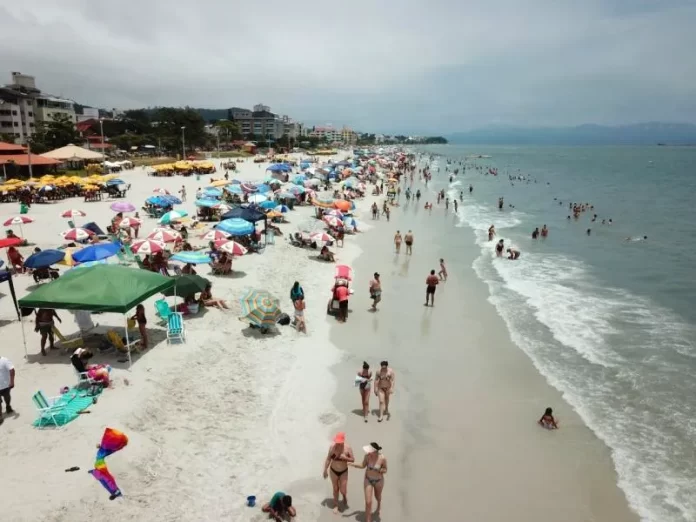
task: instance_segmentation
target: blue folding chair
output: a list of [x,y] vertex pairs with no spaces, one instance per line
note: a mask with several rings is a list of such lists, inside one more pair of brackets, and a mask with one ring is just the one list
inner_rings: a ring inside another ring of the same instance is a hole
[[170,344],[172,340],[177,340],[181,342],[185,342],[185,329],[183,317],[182,313],[176,312],[172,312],[169,316],[167,322],[167,343]]

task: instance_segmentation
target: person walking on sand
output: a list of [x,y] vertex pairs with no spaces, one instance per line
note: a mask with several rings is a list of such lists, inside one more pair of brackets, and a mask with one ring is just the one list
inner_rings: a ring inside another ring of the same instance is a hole
[[186,193],[187,195],[186,189],[184,185],[182,185],[181,190],[178,192],[180,193],[182,202],[186,202]]
[[11,406],[11,391],[15,385],[15,369],[11,361],[4,357],[0,356],[0,424],[3,424],[2,403],[4,400],[5,408],[5,414],[8,415],[15,413]]
[[412,246],[414,241],[414,237],[412,232],[410,229],[406,235],[405,235],[404,239],[406,246],[406,254],[411,255],[412,253]]
[[373,280],[370,281],[369,285],[370,297],[373,302],[371,310],[373,311],[377,311],[377,305],[381,300],[381,294],[382,292],[381,287],[380,274],[375,271],[374,275]]
[[388,365],[388,361],[385,360],[380,362],[380,368],[375,377],[375,394],[379,399],[379,413],[378,422],[382,422],[384,414],[389,418],[391,415],[389,411],[390,396],[394,393],[395,383],[395,373]]
[[387,472],[387,461],[382,452],[382,448],[377,442],[372,442],[368,445],[363,447],[365,456],[361,464],[350,463],[349,466],[359,469],[365,469],[364,483],[365,505],[365,522],[372,522],[372,505],[373,495],[377,502],[377,508],[375,515],[379,518],[381,511],[382,494],[384,485],[384,476]]
[[446,281],[447,279],[447,272],[444,260],[442,257],[440,260],[440,270],[438,274],[440,279]]
[[62,321],[55,311],[54,309],[42,308],[36,312],[35,329],[36,332],[40,332],[41,336],[41,355],[46,356],[45,345],[48,337],[50,350],[55,349],[54,342],[54,335],[53,331],[54,323],[53,318],[55,317],[58,321],[62,323]]
[[399,230],[398,229],[394,237],[394,241],[396,253],[399,254],[400,252],[401,245],[402,241],[402,237]]
[[427,277],[426,280],[426,299],[425,306],[428,306],[430,300],[430,306],[434,306],[434,297],[437,285],[439,284],[440,280],[436,274],[434,268]]
[[365,423],[368,423],[370,392],[372,378],[372,373],[369,368],[370,368],[368,363],[364,361],[361,369],[357,374],[356,382],[358,383],[361,397],[362,409]]
[[352,449],[345,441],[346,436],[344,432],[340,432],[336,434],[330,447],[324,465],[323,476],[325,480],[330,474],[333,490],[334,514],[338,514],[339,510],[339,492],[343,498],[344,507],[348,507],[347,493],[348,473],[348,465],[355,461]]
[[294,306],[294,322],[297,332],[307,333],[305,321],[304,316],[305,304],[303,298],[299,298],[293,302]]

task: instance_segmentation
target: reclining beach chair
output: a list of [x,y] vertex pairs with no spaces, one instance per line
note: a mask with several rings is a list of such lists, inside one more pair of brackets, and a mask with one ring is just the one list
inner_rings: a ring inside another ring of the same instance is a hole
[[73,351],[77,348],[84,346],[84,340],[81,335],[81,333],[78,337],[72,338],[68,338],[63,335],[58,328],[54,325],[52,328],[54,334],[58,339],[58,344],[63,347],[64,351]]
[[127,345],[123,340],[119,334],[114,330],[109,330],[106,335],[110,343],[120,352],[127,354],[133,349],[137,352],[139,352],[138,346],[139,340],[130,341]]
[[176,312],[172,312],[169,316],[167,320],[167,343],[170,344],[172,340],[177,340],[181,342],[185,342],[185,329],[183,317],[182,313]]
[[164,321],[162,322],[167,322],[172,313],[173,313],[166,301],[161,298],[154,303],[156,310],[157,315]]
[[57,404],[56,403],[60,396],[46,398],[41,390],[33,394],[32,401],[39,412],[38,427],[40,428],[52,423],[54,425],[59,428],[65,423],[61,424],[56,417],[64,413],[65,406]]

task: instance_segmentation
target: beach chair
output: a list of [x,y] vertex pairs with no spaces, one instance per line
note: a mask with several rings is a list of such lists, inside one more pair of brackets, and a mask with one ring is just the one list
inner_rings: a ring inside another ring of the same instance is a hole
[[69,228],[76,228],[75,225],[74,221],[70,220],[69,219],[68,224]]
[[169,306],[165,300],[161,299],[154,303],[156,310],[157,315],[165,322],[168,322],[169,318],[173,313]]
[[59,341],[58,344],[60,344],[66,352],[69,351],[73,351],[77,348],[84,347],[84,340],[81,335],[75,338],[69,339],[65,337],[55,325],[52,328],[55,337],[57,337]]
[[77,384],[78,388],[87,384],[91,386],[99,384],[98,382],[90,377],[88,372],[78,372],[76,368],[73,367],[74,372],[78,379]]
[[138,345],[140,341],[136,340],[130,341],[127,345],[123,340],[119,334],[114,330],[109,330],[106,335],[110,343],[120,352],[127,354],[133,349],[137,352],[139,352]]
[[177,340],[181,342],[185,342],[185,329],[183,317],[182,313],[176,312],[172,312],[169,316],[167,322],[167,343],[170,344],[172,340]]
[[130,265],[131,263],[126,257],[126,256],[123,252],[119,250],[116,254],[116,256],[119,262],[119,265],[126,266]]
[[65,405],[56,403],[60,398],[60,396],[46,398],[42,391],[38,391],[33,395],[32,400],[39,413],[38,425],[36,426],[40,428],[51,423],[59,428],[66,423],[61,424],[56,417],[64,413]]

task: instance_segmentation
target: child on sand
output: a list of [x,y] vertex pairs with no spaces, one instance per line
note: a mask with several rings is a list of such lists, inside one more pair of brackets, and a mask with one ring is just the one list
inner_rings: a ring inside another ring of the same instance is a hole
[[447,279],[447,272],[446,267],[444,261],[441,257],[440,262],[440,270],[438,274],[440,279],[446,281]]
[[541,426],[547,429],[558,429],[558,425],[554,417],[552,408],[547,407],[544,413],[538,422]]
[[145,309],[143,305],[139,304],[136,308],[136,314],[130,319],[137,321],[138,326],[141,339],[141,344],[143,349],[148,349],[148,339],[146,326],[147,324],[147,320],[145,314]]
[[294,306],[294,315],[296,330],[300,332],[306,333],[306,326],[304,317],[304,313],[305,305],[303,297],[300,297],[293,302]]

